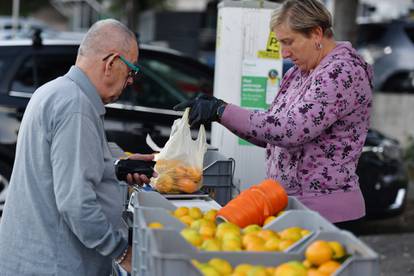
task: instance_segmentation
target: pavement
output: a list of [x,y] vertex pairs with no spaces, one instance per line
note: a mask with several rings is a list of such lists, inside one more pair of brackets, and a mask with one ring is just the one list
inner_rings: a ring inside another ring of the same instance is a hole
[[379,220],[365,221],[352,230],[353,233],[375,251],[380,255],[380,266],[381,276],[405,276],[414,275],[414,184],[412,183],[409,188],[407,204],[404,212],[400,215],[395,217]]

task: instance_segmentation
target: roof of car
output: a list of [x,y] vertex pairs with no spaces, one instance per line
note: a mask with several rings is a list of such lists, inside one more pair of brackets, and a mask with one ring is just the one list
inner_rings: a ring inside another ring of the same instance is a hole
[[[51,39],[45,38],[47,39],[42,39],[42,44],[48,46],[48,45],[55,46],[53,45],[68,46],[74,46],[79,45],[81,41],[80,40],[62,39]],[[32,40],[30,39],[11,39],[9,40],[0,40],[0,46],[28,46],[32,45]],[[145,44],[140,44],[140,49],[159,51],[167,53],[169,53],[177,55],[183,55],[182,53],[176,50],[160,46]]]

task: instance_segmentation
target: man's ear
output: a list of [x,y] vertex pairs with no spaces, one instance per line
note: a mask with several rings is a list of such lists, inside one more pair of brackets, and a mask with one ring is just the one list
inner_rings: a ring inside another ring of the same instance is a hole
[[105,76],[109,76],[112,72],[114,69],[114,64],[116,57],[117,59],[117,54],[116,56],[115,54],[111,56],[105,61],[104,72]]

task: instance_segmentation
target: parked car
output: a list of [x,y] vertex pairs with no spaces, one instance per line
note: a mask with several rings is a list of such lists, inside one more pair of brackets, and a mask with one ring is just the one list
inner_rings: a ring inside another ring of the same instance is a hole
[[358,25],[358,32],[356,46],[359,52],[367,62],[373,65],[374,73],[374,85],[376,90],[392,92],[414,92],[414,59],[414,22],[403,20],[397,20],[395,21],[380,23],[366,23]]
[[[142,68],[142,74],[130,88],[126,90],[117,102],[106,106],[105,128],[108,140],[116,143],[126,151],[143,153],[152,151],[145,143],[145,138],[148,133],[158,145],[164,145],[168,139],[172,123],[181,113],[173,111],[172,107],[179,102],[194,97],[200,93],[213,94],[213,69],[197,61],[182,55],[175,51],[141,45],[139,62]],[[0,211],[4,202],[4,196],[13,164],[17,134],[22,116],[29,99],[34,90],[44,83],[66,73],[69,68],[74,62],[79,42],[45,40],[42,46],[33,46],[29,40],[12,40],[0,42],[0,183]],[[401,150],[396,142],[373,131],[368,136],[366,145],[358,166],[358,173],[361,178],[361,186],[367,202],[368,214],[375,212],[401,211],[404,207],[405,197],[408,182],[401,156],[394,153]]]

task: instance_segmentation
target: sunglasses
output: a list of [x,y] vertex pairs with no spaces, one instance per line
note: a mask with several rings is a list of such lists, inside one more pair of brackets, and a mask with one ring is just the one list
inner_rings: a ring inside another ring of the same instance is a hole
[[[125,63],[130,70],[128,73],[128,77],[136,77],[140,71],[140,67],[137,65],[132,63],[127,60],[121,55],[117,55],[121,61]],[[111,53],[101,60],[103,61],[107,60],[110,56],[114,55],[114,53]]]

